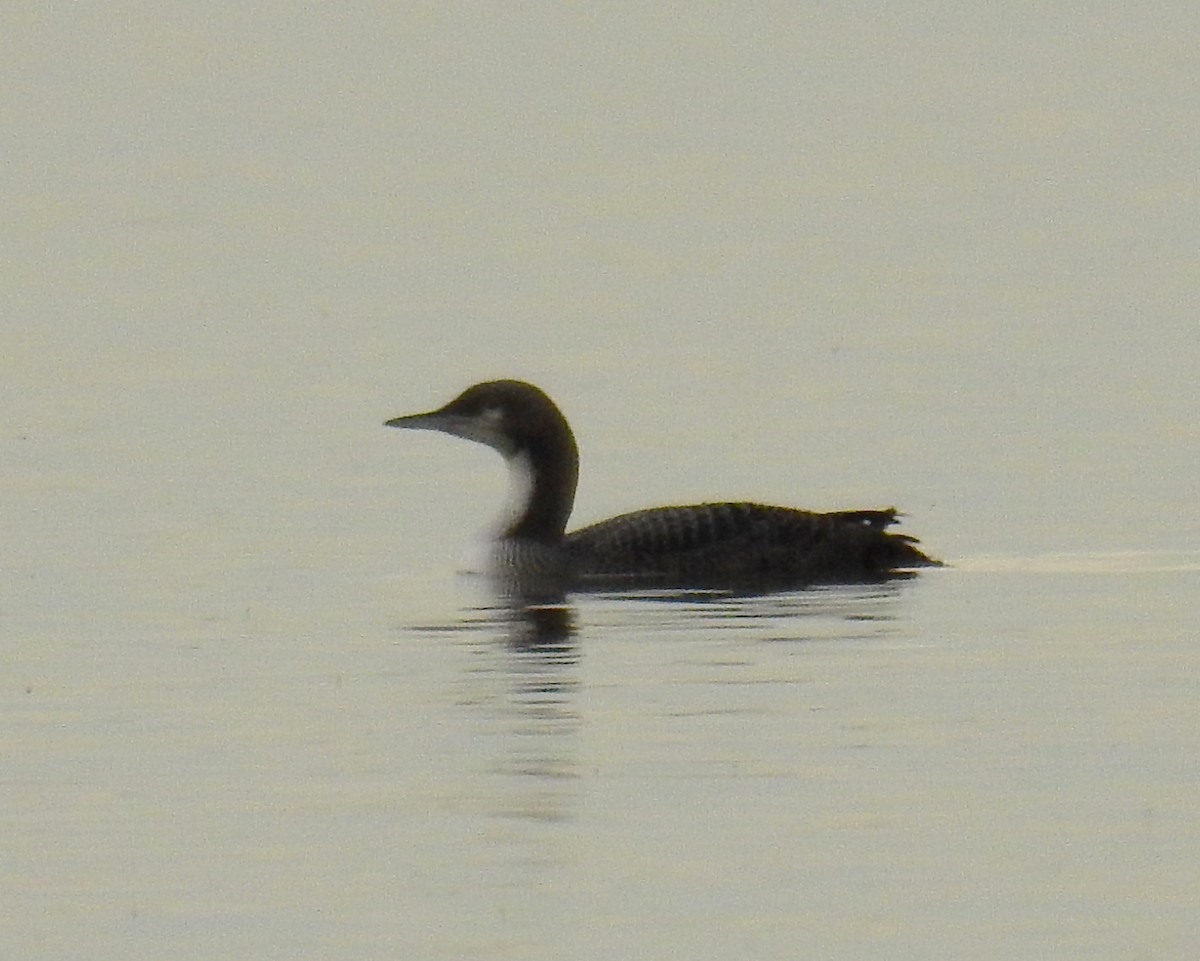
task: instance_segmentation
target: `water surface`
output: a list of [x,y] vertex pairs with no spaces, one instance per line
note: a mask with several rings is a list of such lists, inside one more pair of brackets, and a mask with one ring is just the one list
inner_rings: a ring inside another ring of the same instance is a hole
[[[0,12],[6,148],[0,304],[4,533],[0,550],[0,822],[6,958],[372,958],[1191,958],[1200,935],[1196,919],[1200,527],[1195,506],[1198,394],[1195,23],[1163,11],[897,5],[865,13],[772,3],[712,9],[340,5],[110,6],[86,2]],[[535,380],[562,404],[583,448],[577,524],[647,505],[744,498],[818,509],[899,506],[907,529],[951,565],[904,582],[753,597],[579,596],[533,620],[503,610],[455,569],[504,501],[504,471],[494,453],[439,436],[400,436],[381,421],[441,403],[472,382],[497,375]]]

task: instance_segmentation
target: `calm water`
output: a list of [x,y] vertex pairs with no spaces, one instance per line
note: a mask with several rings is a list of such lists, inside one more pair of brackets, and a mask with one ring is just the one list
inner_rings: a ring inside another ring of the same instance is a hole
[[[0,945],[11,958],[781,958],[1185,959],[1199,942],[1200,530],[1194,497],[1200,423],[1196,24],[1070,4],[1026,15],[982,4],[838,14],[791,4],[663,12],[635,4],[588,12],[546,3],[484,13],[472,6],[220,4],[173,10],[83,3],[0,13],[6,154],[0,323],[4,518],[1,561]],[[766,596],[583,596],[533,619],[496,609],[481,585],[454,572],[503,503],[505,479],[495,454],[451,439],[384,430],[384,418],[431,407],[486,376],[525,376],[550,390],[572,419],[584,456],[577,523],[642,506],[735,496],[816,508],[901,506],[906,528],[952,565],[903,583]]]

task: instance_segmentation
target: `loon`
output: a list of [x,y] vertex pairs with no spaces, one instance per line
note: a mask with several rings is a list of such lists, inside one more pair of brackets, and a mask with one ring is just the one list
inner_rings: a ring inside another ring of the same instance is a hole
[[516,379],[477,383],[437,410],[389,419],[384,426],[437,431],[482,443],[498,451],[527,489],[523,501],[495,543],[493,561],[508,574],[558,578],[563,587],[724,587],[779,588],[882,580],[924,566],[942,566],[915,546],[916,538],[886,531],[898,518],[895,508],[824,513],[745,502],[728,502],[652,508],[634,511],[566,533],[578,480],[578,449],[569,424],[555,403],[539,388]]

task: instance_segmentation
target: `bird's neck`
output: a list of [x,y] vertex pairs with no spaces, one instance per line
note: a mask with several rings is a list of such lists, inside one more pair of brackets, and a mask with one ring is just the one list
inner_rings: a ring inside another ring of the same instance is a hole
[[510,470],[518,487],[515,518],[503,532],[502,537],[556,545],[561,543],[573,505],[578,476],[578,453],[573,437],[568,433],[561,436],[543,438],[524,446],[509,459]]

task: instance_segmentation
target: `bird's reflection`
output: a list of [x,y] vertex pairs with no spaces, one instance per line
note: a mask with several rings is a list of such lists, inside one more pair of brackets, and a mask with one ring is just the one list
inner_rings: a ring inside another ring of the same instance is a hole
[[668,634],[676,632],[739,632],[760,641],[797,643],[818,640],[870,640],[894,633],[894,608],[901,592],[900,583],[889,583],[764,594],[697,590],[675,591],[609,592],[571,598],[541,592],[533,599],[491,591],[476,596],[477,604],[462,609],[456,622],[442,628],[467,654],[455,685],[454,697],[478,732],[479,752],[470,763],[491,778],[487,802],[492,816],[536,822],[569,822],[577,806],[580,761],[579,734],[582,723],[579,704],[581,649],[578,639],[578,602],[588,614],[589,632],[615,630],[625,635]]
[[465,609],[455,634],[470,656],[461,678],[459,702],[474,713],[491,754],[483,760],[487,773],[501,779],[492,802],[495,816],[547,822],[568,820],[574,808],[577,764],[576,737],[580,723],[577,705],[579,649],[575,639],[575,610],[564,603],[513,604],[510,598],[490,599],[489,603]]
[[575,657],[576,647],[573,639],[576,629],[574,609],[564,603],[554,603],[502,608],[498,620],[507,626],[506,643],[512,650],[544,655],[547,659],[557,661],[565,657]]

